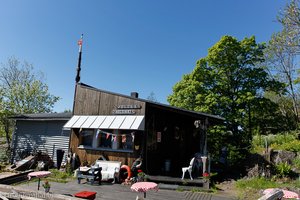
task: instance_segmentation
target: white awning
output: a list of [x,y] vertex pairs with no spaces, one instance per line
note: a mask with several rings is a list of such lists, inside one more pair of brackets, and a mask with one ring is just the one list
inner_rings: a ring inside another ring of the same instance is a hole
[[126,115],[108,115],[94,116],[96,115],[88,116],[84,116],[74,115],[64,126],[65,129],[73,128],[77,128],[102,129],[114,129],[133,130],[144,130],[144,116]]

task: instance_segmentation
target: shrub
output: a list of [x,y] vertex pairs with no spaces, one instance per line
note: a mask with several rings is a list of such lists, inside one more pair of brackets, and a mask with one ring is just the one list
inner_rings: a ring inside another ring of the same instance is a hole
[[270,147],[274,149],[290,151],[296,152],[300,151],[300,141],[296,138],[298,138],[298,133],[294,132],[290,132],[288,133],[284,133],[276,135],[271,134],[267,135],[257,135],[253,137],[252,142],[252,150],[255,152],[261,152],[266,146]]
[[298,140],[294,140],[288,143],[287,143],[281,145],[283,151],[284,150],[295,152],[299,152],[300,150],[300,141]]
[[240,165],[244,160],[246,158],[246,154],[237,147],[235,146],[229,145],[229,149],[228,160],[229,166],[240,166]]
[[6,163],[9,161],[9,157],[6,152],[6,151],[0,151],[0,163]]
[[275,166],[276,172],[276,174],[280,177],[287,177],[292,175],[293,173],[291,165],[290,165],[286,162],[284,163],[280,163]]
[[67,179],[70,175],[68,173],[60,171],[56,169],[52,169],[51,170],[50,169],[51,173],[50,177],[52,178],[59,179]]
[[296,169],[300,170],[300,158],[298,157],[296,158],[292,161],[293,165]]

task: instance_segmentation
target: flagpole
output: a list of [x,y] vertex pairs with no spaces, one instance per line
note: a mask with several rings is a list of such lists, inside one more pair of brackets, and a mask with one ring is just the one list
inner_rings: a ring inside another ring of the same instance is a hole
[[[82,44],[83,34],[81,34],[81,37],[79,41],[78,40],[79,50],[78,64],[77,67],[77,74],[75,80],[76,81],[74,95],[73,106],[72,115],[74,115],[75,111],[75,106],[76,102],[75,99],[76,101],[77,87],[78,83],[80,80],[81,63],[82,51]],[[69,146],[70,148],[70,144],[71,138],[69,142]]]
[[82,43],[83,35],[82,33],[80,40],[78,41],[79,49],[78,65],[77,68],[77,74],[75,80],[77,84],[80,80],[81,63],[82,51]]

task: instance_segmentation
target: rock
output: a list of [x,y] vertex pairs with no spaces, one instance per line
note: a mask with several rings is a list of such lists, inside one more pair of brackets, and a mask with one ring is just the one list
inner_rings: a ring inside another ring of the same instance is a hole
[[275,164],[283,163],[287,162],[287,163],[291,164],[294,159],[296,158],[297,154],[293,152],[281,150],[273,150],[272,154],[271,155],[271,161]]

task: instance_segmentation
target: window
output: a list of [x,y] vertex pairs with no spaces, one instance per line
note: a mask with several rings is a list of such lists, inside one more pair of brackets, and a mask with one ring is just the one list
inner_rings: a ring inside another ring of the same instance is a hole
[[84,147],[90,147],[94,149],[103,149],[112,150],[123,151],[121,150],[128,151],[133,151],[133,147],[135,142],[136,131],[130,130],[115,130],[105,129],[101,130],[91,129],[84,129],[84,130],[80,132],[81,137],[81,141],[80,145]]
[[98,138],[95,138],[99,140],[99,142],[97,146],[98,147],[107,148],[111,148],[112,146],[112,133],[107,131],[103,132],[105,131],[103,131],[99,133]]
[[88,146],[92,146],[93,142],[94,130],[90,129],[85,129],[80,132],[81,136],[81,145]]
[[124,149],[133,149],[133,141],[134,143],[133,139],[134,135],[129,134],[125,134],[121,136],[121,148]]
[[131,150],[133,149],[134,135],[133,131],[125,130],[100,130],[99,136],[98,137],[99,143],[99,147],[105,148],[109,148],[118,150],[122,149],[127,150]]

